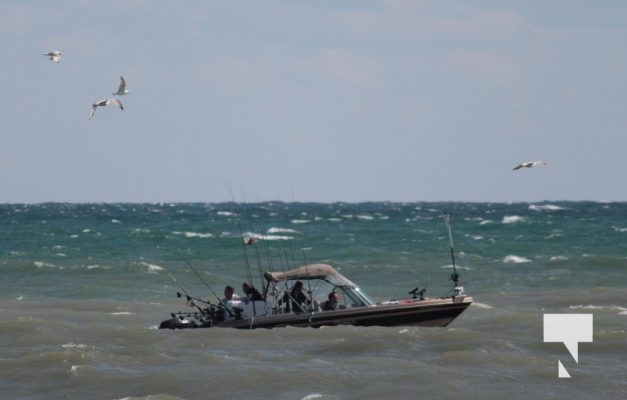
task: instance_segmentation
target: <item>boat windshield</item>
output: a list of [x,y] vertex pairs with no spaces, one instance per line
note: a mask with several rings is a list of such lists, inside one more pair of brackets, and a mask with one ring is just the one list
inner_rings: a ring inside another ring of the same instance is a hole
[[345,296],[345,303],[353,307],[368,306],[376,304],[367,294],[358,287],[337,287],[342,291]]

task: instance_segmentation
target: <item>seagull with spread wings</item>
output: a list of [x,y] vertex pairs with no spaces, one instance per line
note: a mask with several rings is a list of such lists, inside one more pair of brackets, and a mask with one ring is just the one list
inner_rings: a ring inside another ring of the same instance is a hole
[[101,107],[106,106],[110,104],[114,104],[118,106],[121,110],[124,110],[123,105],[118,99],[114,98],[108,98],[97,101],[93,104],[89,118],[90,119],[93,117],[98,107]]
[[121,75],[119,86],[117,92],[113,93],[113,95],[125,95],[129,93],[129,92],[126,88],[126,83],[123,77]]
[[543,161],[527,161],[529,162],[524,162],[517,165],[513,168],[513,170],[517,170],[521,168],[533,168],[533,167],[546,165],[548,164]]
[[60,51],[54,50],[56,51],[51,51],[47,53],[43,53],[42,55],[50,57],[49,58],[49,60],[51,60],[57,63],[59,63],[63,55],[61,51]]

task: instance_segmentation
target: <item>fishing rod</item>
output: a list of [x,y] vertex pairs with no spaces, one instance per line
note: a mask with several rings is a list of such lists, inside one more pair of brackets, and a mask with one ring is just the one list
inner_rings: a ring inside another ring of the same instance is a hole
[[[265,299],[270,286],[265,284],[263,273],[261,266],[261,259],[258,251],[255,247],[260,278],[261,283],[262,287],[263,297]],[[264,240],[263,243],[265,253],[267,262],[268,271],[274,272],[274,266],[272,261],[272,257],[270,245],[268,240]],[[268,232],[262,220],[260,220],[257,224],[260,231],[264,232]]]
[[[194,296],[191,296],[187,291],[170,272],[166,270],[166,272],[171,279],[179,288],[184,294],[188,303],[188,305],[197,307],[200,312],[204,314],[205,310],[200,307],[197,303],[202,303],[208,306],[214,306],[211,302],[204,300]],[[184,296],[177,290],[176,294],[179,299]]]
[[[179,255],[190,268],[196,275],[205,285],[214,296],[218,299],[217,306],[222,308],[226,310],[229,314],[229,315],[233,316],[232,312],[223,304],[221,299],[205,280],[202,277],[198,272],[191,264],[188,260],[180,251],[181,250],[175,249]],[[205,302],[210,305],[215,305],[210,302]]]
[[233,204],[234,211],[233,212],[236,218],[236,223],[240,235],[242,247],[242,253],[247,269],[247,276],[248,282],[252,284],[252,276],[250,270],[250,264],[247,253],[246,249],[246,245],[251,245],[256,242],[256,238],[253,236],[246,238],[244,236],[240,221],[239,214],[236,209],[237,203],[234,197],[232,189],[229,187],[230,192]]
[[[170,278],[186,296],[187,301],[189,304],[198,308],[200,312],[204,311],[198,306],[197,302],[203,303],[210,306],[212,305],[211,303],[195,297],[190,295],[186,289],[182,285],[165,267],[162,267]],[[136,239],[132,238],[133,241],[138,248],[142,247]],[[178,290],[176,293],[178,298],[182,297],[181,293]]]
[[[305,269],[306,274],[309,276],[307,259],[306,258],[304,242],[303,237],[302,230],[298,230],[301,247],[301,250],[303,258]],[[311,302],[312,305],[313,303],[313,297],[311,285],[311,280],[307,278],[308,287],[309,299]],[[294,194],[295,193],[291,192],[292,198],[292,203],[296,203],[295,199]]]
[[[265,297],[266,288],[264,282],[261,258],[259,252],[259,250],[256,246],[254,247],[258,270],[259,278],[261,285],[262,292],[264,292],[264,299]],[[268,265],[270,270],[272,270],[271,265],[269,251],[267,241],[265,241],[266,254],[268,258]],[[246,197],[242,188],[242,196],[244,203],[244,207],[247,212],[248,210]],[[251,215],[251,222],[252,230],[256,229],[253,217],[254,214],[250,213]],[[257,225],[261,232],[266,231],[263,226],[261,221]],[[250,244],[256,244],[257,240],[253,236],[253,242]],[[249,279],[251,284],[253,280]]]
[[[164,267],[162,267],[169,277],[184,294],[186,298],[188,305],[196,307],[202,315],[206,315],[208,313],[212,313],[213,309],[206,308],[204,309],[199,306],[199,303],[203,304],[210,307],[216,306],[210,302],[191,295],[189,293],[181,283]],[[179,255],[190,267],[198,276],[198,274],[196,271],[186,258],[184,257],[178,249],[176,249]],[[218,296],[218,303],[217,307],[225,309],[231,316],[233,315],[229,309],[222,303]],[[142,247],[136,239],[132,238],[138,248]],[[178,290],[176,294],[178,298],[184,297]],[[199,277],[209,288],[213,292],[206,282],[199,276]],[[173,314],[173,318],[175,317]]]
[[459,276],[456,270],[453,241],[452,234],[450,219],[451,215],[445,212],[443,215],[444,220],[447,227],[449,239],[450,250],[452,261],[453,271],[451,275],[451,279],[454,283],[456,287],[459,286]]

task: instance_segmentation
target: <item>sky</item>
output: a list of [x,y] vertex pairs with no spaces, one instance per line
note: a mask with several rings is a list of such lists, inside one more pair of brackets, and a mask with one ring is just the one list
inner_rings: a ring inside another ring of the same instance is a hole
[[[627,1],[426,1],[414,0],[280,1],[274,0],[208,1],[112,0],[104,2],[3,0],[0,4],[0,42],[3,52],[0,105],[0,203],[79,202],[151,202],[292,201],[308,202],[415,201],[529,202],[570,200],[627,201]],[[101,107],[89,121],[91,103],[112,96],[122,75],[130,93],[120,98],[125,108]],[[516,163],[543,159],[547,166],[512,171]],[[58,65],[41,54],[58,49],[65,55]]]

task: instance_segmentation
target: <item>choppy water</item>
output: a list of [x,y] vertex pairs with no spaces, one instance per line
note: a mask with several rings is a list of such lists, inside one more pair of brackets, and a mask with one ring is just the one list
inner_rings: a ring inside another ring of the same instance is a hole
[[[370,399],[380,398],[473,399],[503,398],[604,399],[626,398],[627,320],[627,203],[555,203],[548,204],[422,203],[305,204],[301,203],[221,204],[76,204],[0,205],[0,370],[1,399],[203,399],[224,397],[266,399]],[[406,296],[410,288],[428,286],[427,294],[440,295],[450,290],[451,259],[442,212],[452,213],[456,260],[466,292],[477,302],[447,328],[374,328],[339,327],[242,331],[220,329],[159,332],[155,326],[173,311],[187,309],[175,294],[179,288],[169,274],[191,293],[207,298],[212,294],[195,272],[219,295],[226,283],[237,287],[250,274],[257,281],[260,270],[290,268],[308,262],[325,262],[333,265],[377,300]],[[543,313],[593,313],[595,342],[579,344],[579,363],[575,362],[562,343],[543,343]],[[247,270],[239,243],[241,234],[255,234],[269,251],[247,253],[251,268]],[[573,378],[557,379],[558,358]]]

